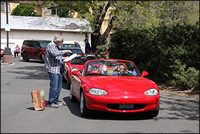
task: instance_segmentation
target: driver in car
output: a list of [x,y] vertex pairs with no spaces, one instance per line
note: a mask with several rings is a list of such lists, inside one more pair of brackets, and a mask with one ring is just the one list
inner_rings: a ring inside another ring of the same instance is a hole
[[137,75],[136,71],[135,70],[131,71],[126,70],[125,65],[121,64],[120,64],[118,65],[117,66],[116,72],[115,70],[112,74],[113,75],[119,75],[123,72],[127,72],[126,71],[131,74],[135,76]]

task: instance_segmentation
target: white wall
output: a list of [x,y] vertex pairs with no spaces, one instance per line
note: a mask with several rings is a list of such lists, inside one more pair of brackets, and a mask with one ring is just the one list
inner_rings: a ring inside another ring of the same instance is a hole
[[[12,28],[9,32],[9,46],[11,49],[12,54],[14,51],[15,46],[17,45],[21,48],[23,41],[24,40],[28,39],[49,40],[53,40],[56,33],[57,34],[61,34],[64,38],[64,43],[74,43],[74,40],[77,40],[80,45],[83,52],[85,52],[85,45],[84,41],[85,37],[85,33],[80,34],[78,33],[74,33],[59,31],[48,31],[24,30],[12,30]],[[1,48],[5,48],[6,45],[7,47],[7,32],[3,29],[1,29]],[[91,42],[91,34],[87,34],[89,38],[89,42]]]

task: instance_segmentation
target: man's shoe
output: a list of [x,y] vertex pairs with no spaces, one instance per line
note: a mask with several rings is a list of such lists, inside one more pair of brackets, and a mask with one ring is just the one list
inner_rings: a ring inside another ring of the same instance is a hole
[[59,102],[55,105],[62,106],[65,104],[63,102]]
[[51,104],[47,104],[47,107],[50,108],[58,108],[60,106],[58,105],[53,103]]

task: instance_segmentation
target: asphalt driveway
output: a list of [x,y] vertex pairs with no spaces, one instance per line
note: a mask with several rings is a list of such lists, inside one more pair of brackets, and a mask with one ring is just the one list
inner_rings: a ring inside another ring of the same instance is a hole
[[47,108],[43,111],[35,111],[33,105],[31,95],[31,91],[36,90],[44,89],[46,103],[48,100],[49,82],[49,78],[47,74],[44,74],[44,63],[35,60],[31,60],[28,62],[23,62],[22,59],[13,58],[13,65],[1,64],[1,132],[4,133],[199,133],[199,97],[189,97],[174,95],[166,92],[159,94],[161,95],[160,102],[160,111],[157,117],[152,119],[148,119],[141,114],[118,114],[99,112],[94,113],[91,117],[82,118],[79,111],[79,103],[77,102],[72,103],[69,99],[69,89],[66,88],[66,83],[63,83],[62,92],[61,90],[60,99],[67,105],[54,109]]

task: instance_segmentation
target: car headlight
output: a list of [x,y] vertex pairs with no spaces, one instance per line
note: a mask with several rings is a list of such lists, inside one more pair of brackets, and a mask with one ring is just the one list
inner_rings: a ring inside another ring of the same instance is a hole
[[102,89],[95,88],[91,88],[89,91],[90,94],[95,95],[103,96],[108,94],[107,91],[106,91]]
[[147,96],[156,96],[158,93],[157,89],[153,89],[155,88],[147,90],[143,93]]

